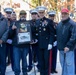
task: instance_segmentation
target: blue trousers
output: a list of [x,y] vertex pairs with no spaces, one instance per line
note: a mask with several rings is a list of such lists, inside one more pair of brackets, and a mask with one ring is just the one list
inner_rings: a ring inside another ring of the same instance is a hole
[[28,51],[29,57],[29,63],[28,68],[32,69],[32,54],[31,45]]
[[74,58],[75,62],[75,75],[76,73],[76,49],[74,50],[75,60]]
[[52,71],[56,70],[56,66],[57,56],[57,46],[56,46],[52,48],[52,65],[51,69]]
[[[64,56],[64,51],[60,51],[60,63],[61,63],[61,67],[62,67],[62,75],[75,75],[75,69],[74,68],[75,65],[74,65],[74,51],[68,51],[68,52],[66,52],[65,56]],[[64,58],[65,57],[65,58]]]
[[18,75],[19,75],[21,71],[20,68],[20,61],[22,58],[22,72],[25,73],[27,72],[27,58],[26,57],[28,53],[29,46],[26,47],[25,45],[25,48],[19,48],[14,46],[13,49],[13,55],[14,65],[13,63],[14,67],[13,66],[14,70],[14,73]]
[[40,75],[48,75],[49,71],[49,58],[50,50],[44,49],[40,49],[38,50],[39,56],[39,63]]
[[8,58],[7,64],[8,63],[12,62],[11,63],[12,71],[13,69],[13,46],[10,44],[6,44],[6,51],[7,49],[6,55]]
[[32,47],[32,52],[34,56],[33,61],[36,60],[34,61],[38,62],[38,64],[36,65],[38,69],[40,69],[39,65],[39,55],[38,50],[39,52],[38,44],[33,44]]
[[39,59],[38,50],[38,44],[32,44],[34,45],[30,45],[29,54],[29,66],[27,67],[32,68],[32,64],[33,56],[36,55],[36,61],[38,61],[37,69],[38,68],[39,70],[39,63],[38,59],[39,61],[38,57]]
[[6,44],[2,44],[2,47],[0,44],[0,75],[5,75],[6,65]]

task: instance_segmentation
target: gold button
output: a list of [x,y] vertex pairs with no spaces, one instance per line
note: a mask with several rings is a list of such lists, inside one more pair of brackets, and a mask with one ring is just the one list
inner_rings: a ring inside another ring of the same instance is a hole
[[43,28],[43,31],[46,31],[46,28]]
[[41,27],[38,28],[41,29]]
[[41,27],[41,24],[40,25]]

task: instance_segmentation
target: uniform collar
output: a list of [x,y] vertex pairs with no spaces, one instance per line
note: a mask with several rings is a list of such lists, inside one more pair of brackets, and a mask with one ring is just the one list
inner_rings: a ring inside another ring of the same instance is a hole
[[39,20],[43,21],[47,18],[45,17],[44,17]]

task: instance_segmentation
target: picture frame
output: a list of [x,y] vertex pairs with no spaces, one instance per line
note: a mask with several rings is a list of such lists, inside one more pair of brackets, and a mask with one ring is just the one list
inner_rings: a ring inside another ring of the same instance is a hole
[[18,28],[17,31],[17,35],[18,41],[17,39],[18,44],[23,44],[30,43],[32,39],[31,32],[31,26],[29,21],[24,21],[26,22],[19,22]]

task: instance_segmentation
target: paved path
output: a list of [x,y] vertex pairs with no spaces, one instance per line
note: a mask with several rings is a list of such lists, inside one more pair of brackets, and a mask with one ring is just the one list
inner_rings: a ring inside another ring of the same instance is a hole
[[[57,62],[57,69],[55,69],[59,72],[56,74],[55,73],[50,75],[61,75],[61,67],[59,61],[59,53],[58,51]],[[6,75],[14,75],[13,71],[11,69],[11,65],[7,67],[6,71]],[[34,72],[34,67],[31,71],[31,72],[28,73],[28,75],[35,75]],[[38,71],[37,73],[37,68],[35,66],[36,71],[36,75],[40,75]],[[22,73],[20,74],[22,75]]]

